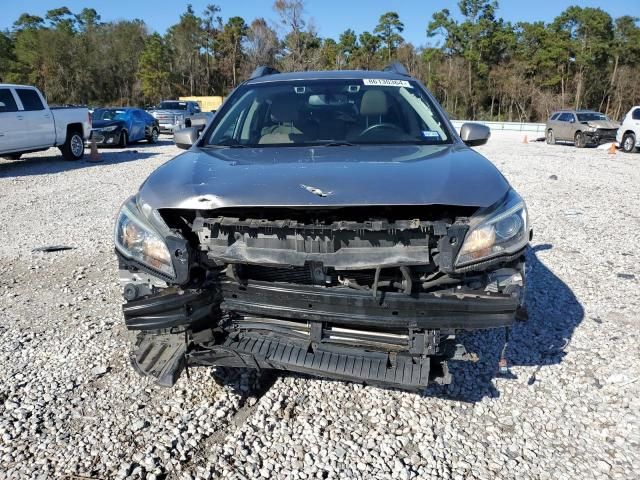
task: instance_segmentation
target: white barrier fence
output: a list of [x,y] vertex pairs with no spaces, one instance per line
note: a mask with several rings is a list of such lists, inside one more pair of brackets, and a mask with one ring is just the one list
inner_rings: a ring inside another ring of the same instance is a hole
[[[490,127],[492,131],[495,130],[514,131],[529,132],[535,132],[544,134],[545,128],[545,124],[541,123],[531,123],[509,122],[481,121],[472,121],[475,123],[479,123]],[[470,121],[458,120],[452,120],[452,123],[458,131],[463,124]]]

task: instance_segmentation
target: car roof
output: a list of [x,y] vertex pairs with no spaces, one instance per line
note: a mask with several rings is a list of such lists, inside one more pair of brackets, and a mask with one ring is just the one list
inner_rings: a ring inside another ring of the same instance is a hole
[[251,85],[264,83],[306,80],[325,80],[346,79],[353,80],[370,78],[396,80],[414,80],[413,78],[391,71],[374,71],[352,70],[341,70],[337,71],[310,71],[281,73],[265,75],[249,80],[244,84]]
[[144,109],[137,107],[97,107],[96,110],[104,109],[109,110],[118,110],[127,111],[140,110],[144,111]]
[[552,115],[559,113],[597,113],[602,114],[604,113],[594,110],[583,109],[577,110],[569,109],[565,109],[563,110],[559,110],[552,113]]
[[36,87],[31,85],[14,84],[4,83],[0,83],[0,88],[21,88],[36,89]]

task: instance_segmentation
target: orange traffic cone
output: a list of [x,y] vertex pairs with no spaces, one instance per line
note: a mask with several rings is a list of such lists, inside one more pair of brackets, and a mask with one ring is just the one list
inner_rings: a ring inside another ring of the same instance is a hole
[[617,152],[617,148],[615,143],[611,143],[611,144],[608,150],[608,154],[616,154]]
[[524,144],[527,144],[528,142],[528,137],[529,136],[525,135],[523,141]]
[[91,142],[90,161],[93,162],[97,162],[101,161],[101,159],[98,151],[96,142],[94,137],[92,137]]

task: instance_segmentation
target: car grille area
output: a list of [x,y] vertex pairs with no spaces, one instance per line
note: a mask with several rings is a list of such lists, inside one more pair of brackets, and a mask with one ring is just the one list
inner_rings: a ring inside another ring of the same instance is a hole
[[[308,265],[319,265],[336,270],[372,270],[403,265],[426,266],[433,264],[432,255],[442,237],[447,236],[450,245],[461,245],[467,229],[466,225],[457,225],[452,229],[452,224],[445,220],[367,218],[363,219],[317,218],[284,218],[280,219],[224,216],[208,217],[199,216],[193,221],[192,230],[198,237],[200,249],[218,265],[233,264],[260,265],[266,267],[304,267]],[[310,282],[303,269],[287,272],[303,279],[303,283]],[[271,270],[271,274],[276,278],[287,273]],[[268,271],[253,269],[254,274],[263,275]]]

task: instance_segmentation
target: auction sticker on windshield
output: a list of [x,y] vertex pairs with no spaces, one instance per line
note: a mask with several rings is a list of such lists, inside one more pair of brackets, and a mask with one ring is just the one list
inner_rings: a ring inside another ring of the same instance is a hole
[[412,88],[410,82],[404,80],[384,79],[363,79],[364,85],[373,86],[388,86],[403,87]]

